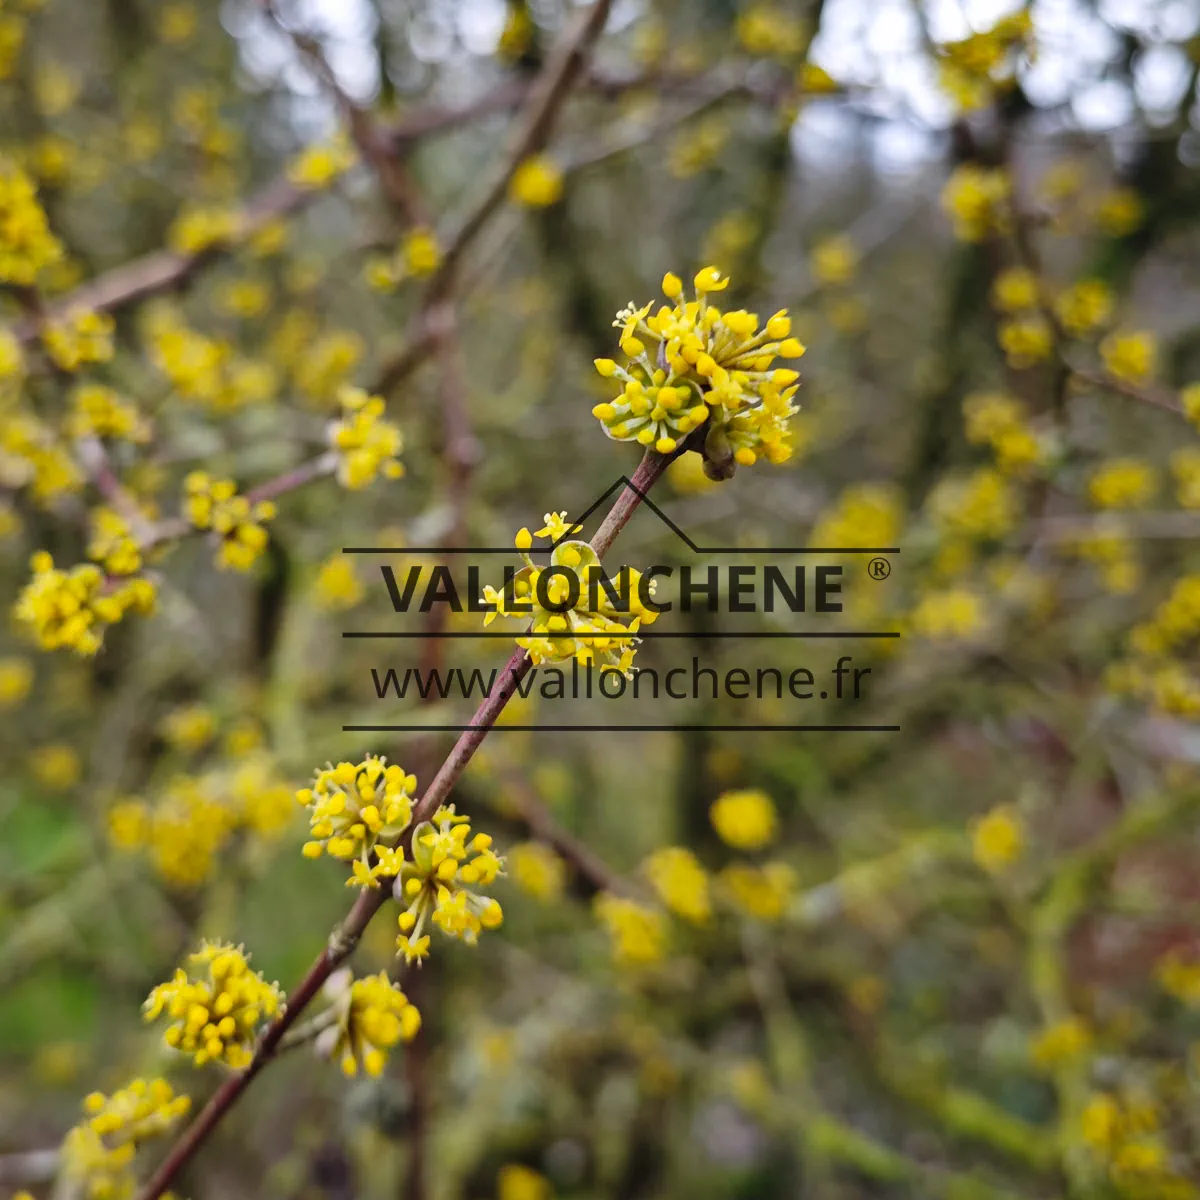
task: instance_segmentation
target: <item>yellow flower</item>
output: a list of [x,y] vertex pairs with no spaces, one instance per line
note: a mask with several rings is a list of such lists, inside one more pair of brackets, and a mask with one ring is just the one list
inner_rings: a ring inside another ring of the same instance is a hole
[[197,471],[189,474],[185,479],[184,513],[190,524],[199,529],[212,530],[219,540],[217,563],[220,569],[249,570],[266,547],[269,538],[264,524],[276,516],[276,506],[271,501],[260,501],[252,504],[247,497],[237,494],[235,483],[231,479],[213,480],[203,472]]
[[1004,170],[980,167],[973,164],[966,164],[956,168],[942,192],[942,204],[952,217],[956,236],[965,241],[980,241],[992,234],[1007,229],[1009,222],[1010,183]]
[[969,641],[986,628],[986,610],[982,597],[975,591],[967,587],[954,587],[927,592],[913,609],[910,618],[913,632],[932,641]]
[[870,484],[854,484],[844,490],[834,505],[820,516],[809,535],[809,545],[817,547],[882,547],[896,544],[900,534],[905,512],[898,489],[888,485]]
[[708,427],[703,450],[708,477],[721,480],[762,457],[773,463],[783,463],[792,455],[790,419],[797,411],[792,401],[797,389],[798,372],[773,366],[776,357],[795,359],[804,355],[805,348],[791,333],[791,322],[785,310],[775,313],[760,330],[758,316],[741,309],[724,312],[709,300],[712,293],[726,290],[730,281],[711,265],[698,272],[693,280],[697,299],[686,301],[681,280],[671,273],[663,277],[663,293],[674,306],[663,305],[651,316],[652,305],[622,309],[613,324],[621,330],[620,349],[630,361],[626,368],[611,359],[597,359],[595,365],[602,377],[616,379],[623,387],[620,395],[591,409],[611,439],[636,442],[663,454],[673,454],[683,439],[698,427]]
[[[63,247],[50,230],[45,213],[38,201],[33,183],[16,164],[0,155],[0,281],[23,286],[33,286],[41,269],[59,261],[63,255]],[[0,14],[0,78],[6,73],[3,69],[5,27],[4,16]]]
[[538,154],[525,159],[518,165],[509,183],[509,196],[515,203],[530,207],[545,207],[556,203],[561,197],[563,190],[563,178],[561,170],[548,156]]
[[666,922],[660,913],[633,900],[603,892],[595,897],[594,906],[597,916],[608,932],[612,941],[612,952],[617,965],[630,967],[651,964],[661,960],[665,952]]
[[13,708],[21,704],[28,694],[32,686],[34,674],[33,667],[28,660],[20,658],[0,658],[0,710]]
[[337,479],[348,490],[360,490],[370,485],[381,474],[390,479],[399,478],[403,473],[403,465],[397,459],[403,444],[399,429],[384,418],[385,401],[358,388],[342,387],[339,393],[339,402],[342,408],[342,419],[330,423],[327,438],[337,457]]
[[1186,385],[1182,388],[1180,393],[1182,409],[1187,420],[1195,427],[1200,428],[1200,381]]
[[60,1151],[60,1172],[72,1195],[83,1195],[89,1200],[115,1200],[133,1196],[137,1184],[132,1161],[144,1142],[166,1135],[190,1109],[190,1099],[185,1095],[177,1095],[165,1079],[136,1078],[110,1096],[94,1091],[83,1102],[84,1120],[67,1133]]
[[358,859],[366,868],[371,853],[379,848],[394,848],[411,820],[412,806],[417,779],[395,764],[388,765],[384,757],[368,756],[360,763],[342,762],[316,772],[313,786],[296,792],[297,802],[308,808],[312,839],[303,848],[305,856],[315,858],[325,854],[343,861]]
[[711,915],[708,875],[691,851],[682,847],[667,847],[652,854],[644,864],[644,870],[659,898],[674,913],[693,923],[704,923]]
[[1143,222],[1145,209],[1142,200],[1132,188],[1120,187],[1111,190],[1099,197],[1095,208],[1096,220],[1102,232],[1110,237],[1123,237],[1137,229]]
[[343,611],[354,607],[361,602],[365,593],[364,585],[356,573],[353,561],[346,555],[335,554],[322,564],[314,585],[317,607],[326,610]]
[[147,613],[154,609],[156,588],[148,580],[136,578],[114,584],[105,581],[102,571],[94,564],[81,564],[66,572],[55,567],[51,556],[44,551],[32,556],[34,575],[19,595],[14,611],[17,620],[30,628],[42,648],[48,650],[68,648],[85,657],[95,654],[102,644],[106,626],[119,622],[128,611]]
[[858,263],[858,253],[851,239],[843,234],[825,239],[817,244],[812,253],[811,266],[813,277],[819,284],[833,286],[849,283],[857,273]]
[[60,319],[47,323],[40,334],[47,353],[58,367],[74,373],[83,364],[108,362],[114,354],[113,335],[115,326],[113,318],[107,313],[83,309],[70,312]]
[[421,1026],[420,1012],[383,971],[350,982],[350,971],[346,969],[332,976],[325,986],[325,994],[333,1000],[332,1012],[336,1015],[336,1023],[319,1034],[315,1044],[318,1054],[338,1062],[345,1076],[354,1077],[362,1069],[368,1076],[377,1077],[383,1073],[389,1050],[401,1041],[411,1041]]
[[1020,514],[1018,494],[1012,482],[997,470],[990,468],[981,468],[964,477],[951,476],[942,480],[931,493],[927,502],[933,520],[942,532],[978,541],[983,541],[1001,538],[1017,525]]
[[735,908],[746,915],[764,922],[775,923],[784,916],[796,886],[795,872],[787,863],[770,862],[760,868],[744,863],[734,863],[723,869],[718,877],[721,889]]
[[257,1030],[263,1020],[273,1018],[284,1006],[284,995],[277,984],[267,984],[260,973],[251,971],[248,957],[241,947],[205,941],[200,950],[188,958],[193,970],[177,969],[171,981],[155,986],[143,1006],[145,1019],[152,1022],[164,1014],[170,1022],[165,1033],[166,1045],[190,1056],[197,1067],[209,1062],[219,1062],[238,1070],[250,1064]]
[[320,190],[328,186],[353,166],[357,160],[353,146],[343,134],[339,133],[329,143],[309,147],[293,160],[288,169],[289,180],[297,187],[308,190]]
[[78,755],[72,747],[64,743],[54,743],[34,749],[30,757],[30,764],[34,775],[43,786],[56,790],[63,790],[77,783],[83,769]]
[[992,810],[975,823],[972,834],[973,855],[977,864],[992,873],[1000,873],[1014,863],[1022,852],[1024,841],[1024,829],[1019,813],[1012,805],[1002,805]]
[[597,664],[601,672],[616,671],[630,679],[641,626],[653,624],[659,614],[647,606],[655,593],[654,581],[644,587],[640,573],[625,566],[612,575],[603,571],[598,556],[586,541],[564,540],[570,532],[562,515],[548,513],[538,535],[556,539],[547,568],[539,567],[530,556],[534,535],[525,527],[513,539],[525,566],[507,578],[501,589],[485,585],[482,600],[490,607],[484,618],[485,627],[498,617],[518,618],[529,632],[515,638],[517,644],[528,652],[532,663],[577,661],[580,665]]
[[1160,986],[1170,995],[1190,1007],[1200,1008],[1200,961],[1186,959],[1177,951],[1170,951],[1161,957],[1156,964],[1155,973]]
[[504,860],[493,851],[491,836],[481,833],[472,835],[468,816],[457,814],[452,804],[438,809],[432,820],[417,825],[412,838],[412,863],[406,862],[400,868],[393,887],[395,897],[408,905],[398,918],[400,932],[396,947],[408,962],[419,961],[428,955],[429,936],[422,932],[428,920],[445,934],[474,945],[481,930],[498,928],[504,919],[500,903],[478,890],[491,885],[504,870]]
[[1035,1065],[1044,1070],[1049,1070],[1078,1058],[1088,1051],[1092,1042],[1091,1032],[1086,1024],[1080,1018],[1072,1016],[1059,1021],[1041,1031],[1031,1045],[1031,1055]]
[[208,206],[188,206],[179,213],[168,231],[167,240],[171,249],[182,255],[197,255],[214,247],[230,243],[242,234],[242,216],[236,209]]
[[761,790],[735,790],[722,793],[710,807],[710,820],[719,837],[729,846],[742,850],[755,850],[765,846],[774,840],[777,832],[777,817],[771,798]]
[[1110,460],[1095,471],[1088,483],[1088,497],[1097,508],[1111,509],[1143,507],[1153,499],[1158,487],[1158,482],[1154,468],[1149,464],[1136,458],[1120,458]]
[[[334,330],[315,338],[298,323],[295,329],[298,335],[295,346],[281,346],[280,350],[288,358],[296,358],[295,379],[297,387],[310,399],[321,404],[327,404],[338,397],[341,388],[350,378],[362,357],[365,350],[364,342],[358,334],[350,331]],[[287,326],[281,328],[281,333],[288,332]]]
[[158,32],[162,41],[168,44],[180,44],[189,41],[195,34],[198,22],[198,16],[194,5],[183,0],[164,5],[158,17]]
[[1104,365],[1108,372],[1117,379],[1127,383],[1138,384],[1149,381],[1154,375],[1157,353],[1157,341],[1154,335],[1148,332],[1127,332],[1115,331],[1103,340],[1100,347]]
[[562,859],[549,847],[539,842],[524,842],[512,846],[507,854],[508,874],[517,887],[542,902],[551,902],[558,899],[564,891],[566,880],[566,866]]
[[496,1190],[496,1200],[552,1200],[554,1192],[549,1180],[532,1168],[521,1164],[510,1163],[502,1166],[497,1173]]
[[193,704],[175,709],[162,720],[160,727],[161,736],[172,746],[193,753],[202,749],[211,742],[216,735],[216,721],[211,710],[202,704]]
[[1059,296],[1055,306],[1058,317],[1066,332],[1077,337],[1084,336],[1106,323],[1111,316],[1114,305],[1112,292],[1108,285],[1097,279],[1085,279],[1069,287]]
[[996,308],[1003,312],[1011,313],[1036,308],[1039,300],[1039,281],[1032,271],[1022,267],[1014,267],[1002,271],[996,278],[992,288],[992,300]]
[[1021,317],[1003,322],[999,327],[998,340],[1010,365],[1017,369],[1026,369],[1051,357],[1054,344],[1053,331],[1048,321],[1041,314],[1028,314]]

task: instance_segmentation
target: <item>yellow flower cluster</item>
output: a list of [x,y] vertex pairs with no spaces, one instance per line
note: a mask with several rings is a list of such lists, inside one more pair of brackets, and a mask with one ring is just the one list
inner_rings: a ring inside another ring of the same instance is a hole
[[[681,281],[670,273],[663,279],[663,292],[674,306],[663,305],[651,316],[651,303],[638,310],[631,305],[617,314],[621,350],[631,361],[626,368],[609,359],[595,360],[600,375],[622,382],[622,394],[592,409],[611,439],[636,442],[670,455],[689,434],[707,424],[704,452],[707,474],[716,479],[730,476],[738,464],[751,465],[762,455],[775,464],[785,462],[792,454],[788,421],[797,411],[792,402],[799,376],[794,370],[771,367],[776,357],[799,358],[806,348],[790,334],[792,325],[785,310],[774,314],[760,331],[758,316],[743,310],[724,312],[708,302],[709,294],[726,289],[729,281],[709,266],[695,275],[696,301],[684,300]],[[647,352],[647,341],[657,348],[653,355]]]
[[[545,525],[535,534],[557,540],[546,568],[538,567],[529,555],[534,535],[523,527],[514,542],[525,565],[499,589],[486,585],[482,600],[492,608],[483,619],[486,627],[500,615],[528,622],[530,632],[515,639],[535,664],[576,661],[581,665],[598,664],[602,671],[615,670],[630,678],[638,640],[636,635],[641,626],[653,624],[659,614],[646,606],[639,572],[623,566],[611,581],[616,595],[611,596],[601,581],[599,557],[587,542],[562,539],[570,532],[564,514],[545,513]],[[648,593],[654,595],[653,580]]]
[[1128,187],[1116,187],[1098,196],[1095,205],[1095,220],[1102,233],[1113,238],[1124,237],[1136,230],[1143,222],[1145,215],[1145,205],[1136,191]]
[[349,970],[335,974],[326,984],[325,994],[333,1000],[330,1013],[335,1023],[316,1037],[315,1048],[318,1054],[338,1063],[346,1077],[356,1077],[360,1069],[373,1078],[380,1076],[386,1063],[389,1050],[401,1041],[410,1042],[421,1027],[420,1013],[403,992],[391,982],[385,972],[351,981]]
[[1121,381],[1133,384],[1145,383],[1153,377],[1157,355],[1157,341],[1154,335],[1148,332],[1129,332],[1113,331],[1099,346],[1104,365],[1109,374]]
[[1107,1168],[1121,1195],[1189,1198],[1196,1193],[1188,1178],[1171,1167],[1169,1148],[1160,1131],[1161,1117],[1156,1102],[1144,1094],[1115,1095],[1110,1092],[1100,1092],[1091,1096],[1083,1107],[1079,1120],[1081,1140]]
[[1010,204],[1011,192],[1010,180],[1002,169],[982,167],[974,164],[964,164],[955,169],[943,190],[941,200],[943,207],[952,217],[956,236],[961,240],[971,242],[981,241],[993,234],[1007,230],[1011,222]]
[[1070,286],[1061,293],[1055,303],[1056,314],[1064,330],[1074,337],[1084,337],[1108,322],[1114,309],[1114,301],[1111,288],[1100,279],[1084,279]]
[[1163,955],[1156,964],[1155,975],[1162,988],[1171,996],[1192,1008],[1200,1008],[1200,962],[1193,958],[1186,958],[1177,950],[1172,950]]
[[109,1096],[96,1092],[87,1096],[83,1103],[85,1119],[67,1133],[62,1144],[60,1170],[62,1180],[76,1193],[90,1200],[126,1200],[135,1193],[136,1182],[132,1169],[134,1157],[144,1143],[169,1132],[190,1107],[190,1097],[176,1094],[168,1082],[161,1078],[147,1079],[139,1077]]
[[0,710],[13,708],[20,704],[30,692],[34,677],[33,666],[28,660],[20,658],[0,658]]
[[1033,1063],[1041,1069],[1049,1071],[1081,1058],[1091,1048],[1093,1040],[1089,1026],[1080,1017],[1070,1016],[1056,1022],[1041,1030],[1031,1043],[1030,1052]]
[[854,484],[844,490],[835,504],[821,515],[815,524],[809,537],[811,546],[838,547],[878,547],[895,545],[901,532],[905,510],[898,490],[888,485],[870,484]]
[[390,257],[373,260],[368,266],[367,279],[370,285],[381,291],[391,290],[406,280],[426,278],[434,273],[440,265],[442,256],[436,233],[431,227],[419,226],[408,231],[396,252]]
[[399,914],[398,950],[408,962],[419,961],[428,955],[430,936],[422,931],[429,920],[447,935],[474,945],[481,930],[498,928],[504,918],[501,906],[496,900],[473,889],[490,886],[503,871],[504,861],[491,849],[492,837],[481,832],[472,837],[468,816],[457,814],[453,805],[440,807],[431,820],[417,825],[412,837],[412,862],[404,862],[394,883],[394,897],[408,906]]
[[965,476],[952,476],[942,480],[931,492],[928,502],[930,514],[936,526],[946,534],[972,541],[983,541],[1001,538],[1015,527],[1020,515],[1019,496],[1011,481],[996,468],[982,467]]
[[766,793],[758,790],[733,790],[721,794],[711,806],[709,814],[712,825],[720,838],[729,846],[742,850],[756,850],[768,845],[777,835],[777,816],[772,800]]
[[979,110],[992,102],[999,94],[1013,86],[1018,59],[1023,54],[1031,53],[1032,20],[1028,10],[1023,10],[1000,19],[991,29],[973,33],[960,40],[944,43],[938,46],[940,85],[962,112]]
[[252,1059],[255,1036],[261,1022],[274,1016],[284,1006],[284,996],[277,983],[267,984],[260,973],[251,971],[248,957],[241,947],[206,941],[199,951],[189,956],[190,971],[178,967],[172,980],[154,987],[143,1006],[145,1019],[152,1022],[165,1014],[170,1022],[164,1036],[167,1045],[191,1056],[195,1066],[217,1061],[237,1070],[246,1067]]
[[67,571],[55,567],[51,555],[41,550],[31,560],[33,576],[23,589],[13,610],[17,620],[29,628],[44,650],[71,649],[83,657],[92,656],[101,648],[106,628],[119,622],[130,610],[144,615],[154,610],[156,597],[154,585],[147,579],[135,578],[116,583],[106,580],[103,571],[94,564],[79,564]]
[[736,32],[739,43],[752,56],[788,59],[803,53],[810,39],[809,26],[783,5],[761,2],[752,4],[738,14]]
[[989,446],[995,454],[997,467],[1006,474],[1020,474],[1032,467],[1044,465],[1049,456],[1049,446],[1029,424],[1026,406],[1020,399],[1001,393],[976,393],[964,399],[965,429],[967,440],[972,444]]
[[992,286],[992,303],[1000,311],[1010,313],[1036,309],[1040,302],[1040,285],[1036,275],[1025,267],[1015,267],[1006,269],[998,274]]
[[563,190],[563,172],[549,156],[540,154],[526,158],[518,164],[509,183],[509,196],[514,202],[527,207],[546,207],[554,204],[561,198]]
[[782,862],[769,862],[760,867],[745,863],[734,863],[725,867],[717,877],[721,892],[735,908],[748,917],[767,923],[777,922],[783,917],[796,888],[796,875],[791,866]]
[[227,341],[208,337],[188,327],[179,314],[168,308],[159,308],[147,323],[151,358],[181,398],[201,404],[217,413],[230,413],[251,404],[268,402],[275,394],[278,384],[275,370],[264,360],[250,360],[237,356]]
[[[31,180],[16,164],[0,156],[0,281],[31,287],[42,269],[61,260],[63,253],[62,245],[50,230],[45,213],[38,201],[35,188]],[[4,53],[0,47],[0,59]]]
[[1176,480],[1178,501],[1181,507],[1187,509],[1200,509],[1200,448],[1189,446],[1176,451],[1171,457],[1171,470]]
[[294,186],[307,190],[319,190],[327,187],[356,164],[357,156],[353,146],[345,135],[339,132],[327,143],[308,147],[297,156],[288,167],[288,178]]
[[1053,330],[1048,320],[1039,313],[1025,313],[1015,318],[1001,323],[998,329],[998,341],[1010,366],[1017,370],[1027,369],[1050,358],[1054,347]]
[[157,874],[170,888],[186,892],[200,887],[212,876],[220,854],[239,832],[271,840],[283,833],[293,811],[293,792],[280,777],[266,755],[254,755],[229,770],[208,773],[198,778],[180,776],[172,780],[152,806],[137,798],[127,798],[114,805],[107,814],[109,843],[122,852],[145,851]]
[[140,548],[125,519],[118,513],[108,508],[98,507],[91,512],[92,536],[87,549],[88,557],[101,565],[108,574],[116,576],[133,575],[142,568],[142,558]]
[[241,235],[243,228],[243,218],[239,211],[232,208],[216,206],[188,206],[178,214],[168,231],[167,237],[168,245],[178,254],[190,256],[233,242]]
[[1159,486],[1155,470],[1149,463],[1139,459],[1128,457],[1110,460],[1099,467],[1092,475],[1088,484],[1088,497],[1094,506],[1104,509],[1125,509],[1145,507],[1153,498]]
[[1063,549],[1095,565],[1099,569],[1105,589],[1115,594],[1126,594],[1136,589],[1142,577],[1136,546],[1120,519],[1107,513],[1094,529],[1085,534],[1064,543]]
[[[401,836],[410,823],[417,779],[395,764],[389,765],[384,757],[368,756],[357,764],[344,761],[316,771],[313,786],[296,792],[296,802],[309,809],[311,840],[304,844],[303,853],[313,859],[325,854],[343,861],[353,861],[353,873],[347,885],[378,887],[380,879],[396,874],[392,860]],[[379,862],[373,866],[370,861],[372,854],[379,855]]]
[[10,487],[29,486],[34,501],[46,506],[58,497],[81,489],[85,480],[80,467],[49,426],[32,415],[19,412],[6,415],[0,426],[0,477]]
[[84,384],[76,388],[72,397],[72,409],[66,420],[66,429],[70,436],[77,438],[93,437],[120,440],[138,443],[147,441],[150,435],[149,426],[134,404],[125,400],[113,389],[97,384]]
[[55,320],[48,322],[42,330],[42,341],[47,353],[55,364],[65,371],[72,372],[87,364],[108,362],[112,357],[114,350],[113,343],[114,321],[110,314],[87,309],[76,309]]
[[306,397],[324,407],[336,399],[340,389],[350,378],[362,357],[365,349],[361,336],[351,331],[334,330],[308,341],[307,334],[294,349],[297,360],[294,372],[296,386]]
[[212,530],[220,539],[217,561],[219,569],[249,570],[267,545],[268,535],[264,523],[276,515],[276,505],[270,501],[251,502],[247,497],[238,494],[233,479],[213,480],[203,471],[189,473],[184,482],[185,489],[184,514],[191,525],[202,530]]
[[850,283],[856,275],[859,263],[858,252],[852,240],[844,234],[823,239],[814,247],[811,257],[811,269],[814,280],[824,286],[840,286]]
[[728,143],[730,135],[730,124],[723,116],[713,114],[689,123],[672,138],[667,155],[667,165],[672,177],[681,180],[690,178],[712,166],[718,159]]
[[338,395],[343,417],[330,423],[327,440],[337,455],[337,479],[348,490],[360,490],[370,485],[381,474],[390,479],[402,477],[404,469],[398,458],[403,443],[399,428],[383,418],[386,405],[382,397],[370,395],[360,388],[342,387]]
[[518,888],[540,901],[551,902],[558,899],[563,893],[566,882],[566,865],[560,856],[542,842],[531,841],[513,845],[506,856],[507,864],[507,874]]
[[683,847],[665,847],[652,854],[643,865],[643,869],[654,890],[669,910],[692,923],[701,924],[710,918],[712,910],[708,875],[691,851]]
[[666,947],[667,925],[661,913],[634,900],[603,891],[595,897],[594,906],[596,915],[610,936],[614,961],[620,966],[633,967],[651,964],[663,959]]
[[1009,867],[1020,857],[1025,841],[1023,821],[1013,805],[1002,805],[993,809],[974,824],[972,832],[972,851],[976,863],[990,873],[999,874]]
[[354,563],[347,555],[335,554],[322,564],[314,584],[314,589],[317,606],[325,610],[343,611],[354,607],[364,598],[365,589],[355,570]]
[[915,635],[934,641],[969,641],[979,634],[986,628],[987,616],[984,600],[978,591],[965,585],[927,591],[915,605],[909,617],[911,628]]

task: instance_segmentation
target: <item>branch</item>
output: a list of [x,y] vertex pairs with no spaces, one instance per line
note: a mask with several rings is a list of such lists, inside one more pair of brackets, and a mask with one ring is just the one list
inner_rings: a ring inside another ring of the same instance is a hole
[[[251,1082],[276,1053],[285,1035],[335,970],[352,953],[368,924],[391,894],[387,886],[364,890],[288,999],[287,1007],[266,1029],[250,1066],[229,1076],[187,1128],[139,1194],[138,1200],[157,1200],[244,1093]],[[523,649],[516,649],[500,673],[498,685],[480,705],[415,808],[402,844],[406,855],[410,854],[412,834],[418,824],[431,818],[447,798],[532,664]],[[633,487],[623,490],[590,545],[602,556],[637,508],[643,496],[654,486],[673,457],[648,452],[632,478]]]

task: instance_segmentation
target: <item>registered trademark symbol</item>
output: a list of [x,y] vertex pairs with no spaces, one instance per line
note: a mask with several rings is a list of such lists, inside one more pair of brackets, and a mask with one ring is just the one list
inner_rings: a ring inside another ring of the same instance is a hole
[[876,580],[882,580],[887,578],[891,572],[891,565],[888,559],[881,557],[875,557],[870,560],[868,564],[868,572],[871,577]]

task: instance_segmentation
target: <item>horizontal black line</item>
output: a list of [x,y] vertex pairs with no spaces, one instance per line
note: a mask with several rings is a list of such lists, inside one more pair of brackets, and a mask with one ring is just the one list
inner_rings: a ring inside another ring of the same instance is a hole
[[[747,639],[881,639],[902,637],[901,633],[894,631],[877,631],[715,632],[698,634],[684,631],[666,632],[642,632],[626,634],[562,634],[580,642],[604,638],[614,641],[633,639],[645,640],[664,639],[690,639],[698,641]],[[348,639],[398,639],[402,640],[439,639],[513,639],[519,636],[538,636],[510,631],[416,632],[402,631],[344,631],[341,636]]]
[[518,725],[496,723],[490,726],[456,725],[354,725],[341,727],[343,732],[465,732],[473,730],[527,732],[541,731],[550,732],[603,731],[610,732],[677,732],[703,730],[718,732],[900,732],[899,725],[720,725],[698,724],[668,725]]
[[[843,547],[697,547],[696,554],[713,554],[781,555],[818,554],[867,554],[880,555],[901,553],[900,547],[849,548]],[[445,555],[454,554],[516,554],[515,547],[480,547],[407,546],[403,547],[341,547],[341,554],[369,554],[388,555],[421,554]],[[530,553],[549,552],[554,546],[549,545],[545,547],[532,547]]]

